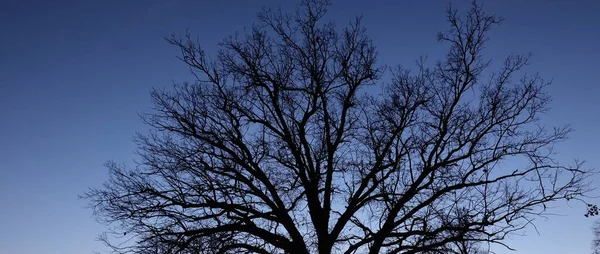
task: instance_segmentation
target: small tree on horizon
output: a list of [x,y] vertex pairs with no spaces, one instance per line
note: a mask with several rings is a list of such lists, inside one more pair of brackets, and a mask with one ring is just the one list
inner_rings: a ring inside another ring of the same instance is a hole
[[547,109],[550,98],[543,90],[549,83],[537,75],[518,74],[529,62],[529,55],[509,55],[498,70],[490,70],[490,61],[483,54],[490,30],[502,21],[499,17],[485,13],[475,2],[463,16],[450,7],[447,12],[449,29],[437,37],[449,47],[445,59],[430,65],[419,60],[415,70],[400,68],[390,70],[391,80],[384,80],[384,68],[377,65],[377,51],[358,18],[342,30],[323,20],[330,5],[328,1],[304,0],[294,16],[267,9],[258,15],[258,22],[244,36],[225,38],[217,55],[209,56],[190,35],[167,40],[181,50],[181,60],[190,67],[196,79],[193,83],[180,84],[169,90],[155,90],[151,93],[154,109],[142,118],[154,131],[136,136],[141,160],[133,169],[108,162],[110,178],[103,187],[90,189],[85,195],[97,218],[111,226],[111,233],[130,239],[120,244],[109,244],[115,252],[128,253],[465,253],[484,243],[505,245],[506,236],[527,227],[537,216],[545,214],[547,205],[558,200],[581,199],[589,190],[588,176],[591,172],[578,163],[571,165],[560,164],[552,156],[552,146],[567,138],[569,127],[548,128],[540,124],[540,118]]

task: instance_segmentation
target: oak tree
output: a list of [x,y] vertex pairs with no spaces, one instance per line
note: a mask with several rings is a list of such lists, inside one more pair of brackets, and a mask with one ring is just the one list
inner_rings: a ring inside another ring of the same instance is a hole
[[305,0],[294,15],[267,9],[260,13],[256,24],[244,34],[224,39],[215,55],[207,53],[191,35],[169,38],[168,42],[180,49],[182,61],[190,67],[195,77],[194,82],[175,85],[172,89],[154,90],[151,95],[154,109],[142,118],[153,130],[137,136],[139,163],[134,169],[109,162],[110,178],[102,187],[92,189],[85,195],[98,218],[111,226],[111,232],[129,241],[111,245],[116,252],[129,253],[463,253],[479,243],[503,244],[507,235],[520,231],[545,212],[549,202],[581,198],[588,190],[588,172],[579,162],[572,165],[561,164],[552,157],[552,146],[568,137],[569,127],[544,127],[539,119],[547,109],[550,99],[545,89],[549,83],[537,75],[522,74],[522,69],[529,63],[530,55],[510,55],[494,70],[484,53],[490,30],[502,22],[499,17],[487,13],[476,4],[462,14],[451,8],[447,12],[448,29],[437,37],[448,49],[443,60],[430,64],[420,59],[412,71],[401,67],[389,69],[377,64],[378,51],[357,18],[341,29],[325,19],[330,2],[318,0]]

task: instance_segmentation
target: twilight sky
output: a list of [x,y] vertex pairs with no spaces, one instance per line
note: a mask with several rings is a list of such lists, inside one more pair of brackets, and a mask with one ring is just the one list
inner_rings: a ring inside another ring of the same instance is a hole
[[[298,2],[223,0],[217,1],[167,0],[55,0],[0,0],[0,179],[0,252],[15,254],[79,254],[106,250],[94,238],[105,228],[93,220],[91,210],[84,208],[86,202],[76,197],[90,187],[99,185],[109,176],[102,164],[108,160],[132,164],[134,158],[132,138],[135,132],[147,130],[136,115],[149,109],[149,90],[153,87],[168,87],[174,82],[192,80],[186,67],[175,58],[178,51],[163,40],[164,36],[183,33],[187,29],[197,34],[208,52],[213,52],[219,40],[250,25],[261,5],[288,9]],[[506,18],[504,24],[493,31],[487,54],[498,62],[508,53],[533,53],[532,65],[528,69],[554,81],[549,91],[553,98],[552,109],[544,118],[549,125],[570,124],[576,131],[568,141],[557,146],[557,158],[567,162],[574,158],[585,159],[588,167],[600,168],[600,133],[597,127],[600,122],[600,85],[596,76],[600,70],[600,0],[529,0],[483,1],[485,9]],[[447,1],[334,0],[329,17],[342,27],[356,14],[362,14],[364,23],[380,52],[380,63],[410,65],[422,53],[436,59],[446,48],[435,40],[436,33],[447,28],[444,17]],[[589,253],[592,219],[583,218],[584,208],[580,203],[555,203],[557,216],[536,220],[538,234],[533,228],[509,241],[519,254],[542,254]],[[467,7],[468,1],[455,1],[457,7]]]

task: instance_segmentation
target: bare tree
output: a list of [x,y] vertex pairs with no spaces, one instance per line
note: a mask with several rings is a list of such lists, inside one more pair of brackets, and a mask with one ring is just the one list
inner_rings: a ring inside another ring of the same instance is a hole
[[258,14],[258,22],[246,34],[225,39],[218,54],[209,57],[189,34],[183,38],[172,37],[167,41],[181,49],[181,60],[189,65],[196,79],[194,83],[177,85],[172,89],[152,91],[154,110],[142,118],[154,131],[137,137],[141,160],[135,169],[109,163],[110,179],[102,188],[91,189],[86,195],[99,219],[111,225],[111,232],[130,240],[113,248],[121,253],[453,253],[464,253],[477,243],[504,244],[505,237],[524,228],[545,211],[548,203],[559,200],[580,199],[588,191],[587,172],[580,163],[561,165],[551,157],[553,145],[568,137],[569,127],[549,128],[540,125],[539,118],[547,109],[549,98],[543,89],[549,84],[537,75],[517,75],[529,62],[528,55],[509,55],[495,72],[483,54],[490,29],[501,22],[500,18],[486,13],[476,4],[462,16],[451,8],[446,12],[450,30],[439,34],[438,39],[450,47],[445,59],[429,66],[421,59],[413,72],[400,67],[389,71],[392,80],[384,81],[383,68],[377,65],[377,50],[356,17],[344,30],[324,21],[329,2],[317,0],[305,0],[294,16],[268,9]]

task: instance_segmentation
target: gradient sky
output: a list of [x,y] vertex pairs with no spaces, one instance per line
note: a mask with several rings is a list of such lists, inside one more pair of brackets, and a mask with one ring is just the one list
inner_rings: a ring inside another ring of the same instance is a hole
[[[102,164],[108,160],[131,164],[134,159],[132,137],[136,131],[147,130],[136,115],[149,109],[149,90],[153,87],[168,87],[174,82],[192,80],[186,67],[175,58],[178,51],[164,42],[163,37],[174,33],[181,34],[187,29],[198,36],[208,52],[213,52],[218,41],[252,23],[261,5],[276,7],[281,3],[274,0],[266,1],[116,0],[53,0],[0,0],[0,167],[0,252],[15,254],[78,254],[105,250],[94,238],[105,228],[94,221],[91,211],[84,208],[86,202],[76,197],[90,187],[99,185],[109,176]],[[573,158],[586,159],[588,167],[600,167],[599,99],[600,89],[597,77],[600,67],[600,0],[492,1],[483,1],[486,9],[506,18],[502,26],[493,31],[487,54],[498,61],[507,53],[534,53],[533,63],[528,69],[554,81],[548,91],[553,96],[552,109],[544,119],[549,125],[571,124],[576,131],[570,140],[559,145],[557,158],[567,162]],[[444,10],[448,1],[347,1],[335,0],[329,17],[341,26],[356,14],[364,15],[364,23],[379,50],[381,63],[410,65],[419,55],[426,54],[435,58],[446,49],[435,40],[436,32],[446,29]],[[537,221],[538,234],[532,228],[523,236],[509,241],[519,254],[542,254],[589,253],[593,220],[583,217],[584,208],[581,204],[560,202],[554,211],[560,215]],[[466,6],[467,1],[456,1],[457,6]],[[297,4],[285,2],[284,10]]]

